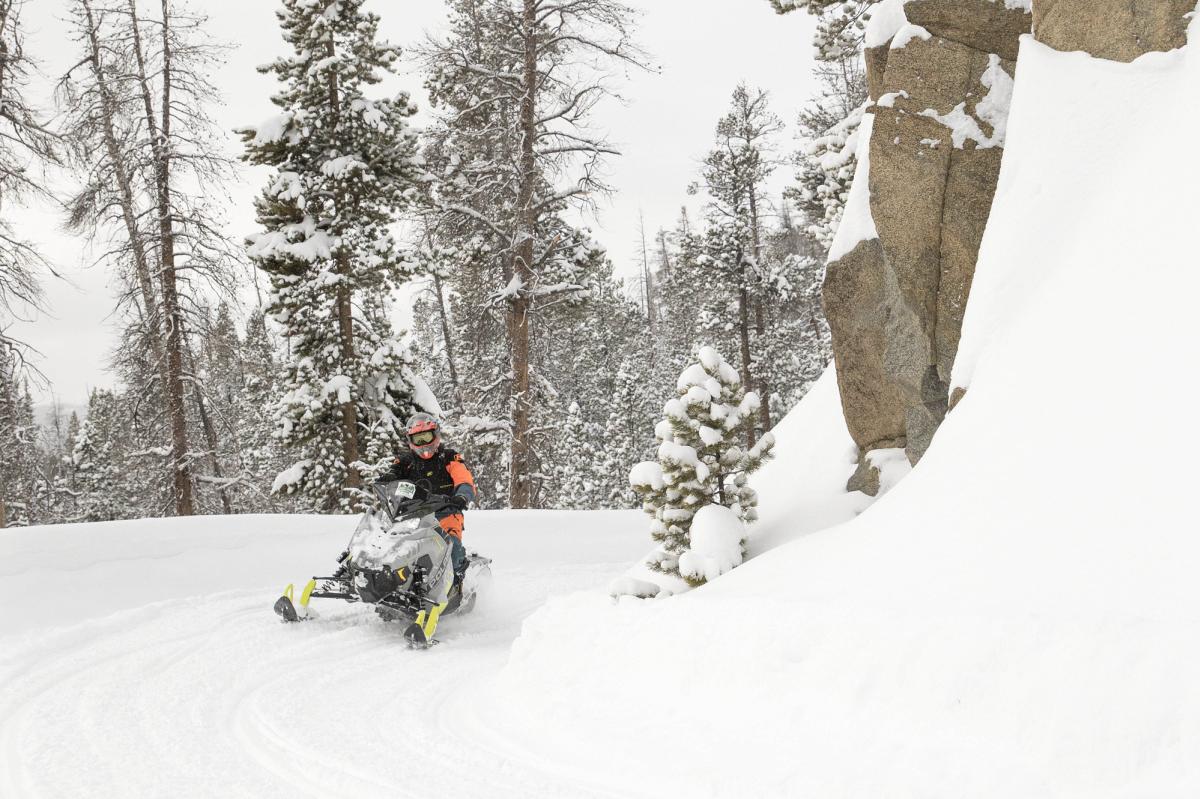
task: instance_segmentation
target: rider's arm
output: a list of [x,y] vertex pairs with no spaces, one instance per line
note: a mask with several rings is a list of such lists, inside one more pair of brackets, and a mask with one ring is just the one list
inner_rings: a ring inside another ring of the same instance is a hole
[[462,498],[468,504],[476,500],[476,493],[473,476],[463,461],[461,456],[456,454],[447,465],[447,470],[454,483],[454,496]]

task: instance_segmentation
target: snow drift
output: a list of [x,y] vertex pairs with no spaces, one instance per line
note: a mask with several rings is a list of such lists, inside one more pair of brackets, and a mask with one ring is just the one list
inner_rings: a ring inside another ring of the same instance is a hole
[[[1191,490],[1192,447],[1185,433],[1194,414],[1200,346],[1192,310],[1200,289],[1195,230],[1200,211],[1199,25],[1196,21],[1187,50],[1146,56],[1129,65],[1055,52],[1026,36],[1022,45],[1001,179],[968,310],[954,383],[968,389],[916,471],[855,521],[780,546],[694,593],[651,602],[582,594],[555,600],[526,622],[485,716],[516,750],[538,748],[561,769],[604,776],[605,788],[624,795],[757,796],[1191,796],[1200,791],[1200,624],[1200,545]],[[808,451],[781,443],[773,480],[813,472]],[[571,734],[531,740],[521,731],[570,717]],[[769,510],[772,530],[784,523]]]

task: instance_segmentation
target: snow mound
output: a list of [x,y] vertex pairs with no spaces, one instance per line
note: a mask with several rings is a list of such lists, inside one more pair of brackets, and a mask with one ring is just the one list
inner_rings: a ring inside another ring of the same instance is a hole
[[685,578],[712,581],[741,564],[743,559],[743,543],[746,533],[745,527],[735,512],[726,506],[708,505],[696,512],[689,531],[689,549],[679,556],[679,571]]
[[[1026,36],[1013,92],[1002,175],[969,306],[954,383],[968,389],[916,469],[857,519],[767,551],[698,591],[649,602],[583,594],[556,600],[529,618],[481,715],[515,747],[540,747],[562,767],[609,775],[609,790],[624,796],[1191,796],[1200,793],[1200,629],[1199,541],[1190,487],[1193,455],[1184,431],[1193,427],[1200,343],[1194,329],[1196,222],[1200,217],[1200,107],[1194,101],[1200,81],[1200,22],[1194,22],[1190,48],[1121,64],[1052,51]],[[816,451],[846,440],[832,422],[810,442],[782,438],[767,488],[802,490]],[[521,731],[570,713],[572,735],[526,739]],[[812,521],[790,513],[763,520],[771,531]],[[721,754],[686,769],[663,764],[695,764],[697,751]],[[830,499],[830,521],[846,509]]]

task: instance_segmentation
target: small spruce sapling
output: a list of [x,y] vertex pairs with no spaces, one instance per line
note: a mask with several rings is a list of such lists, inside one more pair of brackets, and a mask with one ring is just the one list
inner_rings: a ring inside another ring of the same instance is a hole
[[730,509],[742,527],[757,520],[757,496],[747,478],[771,457],[775,441],[770,433],[764,434],[752,449],[743,448],[747,429],[755,425],[760,399],[755,392],[746,392],[738,373],[710,346],[699,350],[699,361],[684,369],[677,383],[677,396],[664,404],[664,417],[654,431],[660,443],[657,461],[642,462],[633,468],[629,480],[642,499],[644,511],[652,517],[651,534],[659,546],[648,563],[654,570],[681,577],[695,587],[711,578],[714,572],[693,567],[698,558],[685,557],[696,546],[690,530],[696,514],[707,505],[720,505]]

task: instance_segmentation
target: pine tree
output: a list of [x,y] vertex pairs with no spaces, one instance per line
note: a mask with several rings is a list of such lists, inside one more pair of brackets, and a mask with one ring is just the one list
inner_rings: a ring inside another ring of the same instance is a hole
[[813,73],[822,89],[799,115],[798,133],[803,145],[793,160],[798,168],[796,177],[798,185],[788,191],[787,196],[796,202],[809,222],[808,232],[818,240],[827,252],[840,224],[857,164],[856,154],[860,128],[869,103],[865,74],[859,56],[855,55],[830,63],[817,64]]
[[823,61],[833,61],[850,56],[856,56],[861,50],[866,24],[870,19],[874,7],[882,0],[767,0],[779,14],[802,10],[818,17],[818,26],[814,38],[817,59]]
[[87,416],[80,428],[74,443],[73,460],[78,496],[78,518],[83,521],[105,521],[129,517],[134,509],[129,506],[124,490],[126,484],[123,473],[124,460],[120,442],[124,427],[119,411],[119,401],[110,391],[95,389],[90,396]]
[[547,352],[553,333],[546,321],[546,310],[591,295],[588,270],[604,260],[586,234],[563,218],[570,205],[587,206],[606,190],[600,166],[617,151],[589,124],[596,105],[611,94],[609,68],[641,67],[645,56],[631,42],[632,10],[616,0],[555,1],[451,0],[448,38],[431,43],[425,50],[431,100],[441,117],[431,135],[430,162],[438,178],[430,197],[442,220],[432,227],[441,235],[453,236],[479,256],[466,264],[456,290],[480,329],[479,348],[487,365],[475,372],[466,360],[474,345],[464,348],[463,374],[482,390],[464,397],[464,425],[488,440],[506,439],[508,451],[494,463],[507,476],[506,501],[515,507],[536,507],[541,500],[547,445],[545,429],[539,422],[550,410],[539,402],[551,380],[539,370],[539,353]]
[[635,465],[629,480],[643,500],[643,510],[652,517],[651,536],[660,547],[650,560],[650,567],[698,584],[704,577],[680,572],[680,558],[690,547],[689,534],[693,518],[701,508],[712,503],[730,508],[744,524],[757,519],[757,497],[747,480],[772,454],[774,437],[766,433],[748,451],[741,446],[747,427],[754,424],[760,401],[755,393],[745,391],[739,374],[713,348],[705,346],[699,350],[699,361],[685,369],[678,380],[676,396],[665,404],[664,417],[654,431],[660,443],[657,460]]
[[[740,84],[733,93],[729,110],[717,124],[717,145],[705,160],[703,171],[704,185],[709,198],[707,249],[713,267],[711,276],[727,286],[729,314],[720,309],[712,316],[719,320],[734,318],[743,384],[769,396],[766,375],[753,369],[760,357],[755,339],[763,336],[766,325],[766,265],[764,261],[764,186],[777,165],[771,154],[774,138],[782,129],[782,122],[770,111],[767,93]],[[760,423],[764,432],[773,426],[768,402],[760,406]],[[752,444],[755,430],[750,429],[747,436]]]
[[271,342],[266,333],[261,311],[255,311],[247,328],[261,334],[263,341],[257,347],[240,336],[232,310],[227,303],[221,303],[209,324],[199,331],[195,358],[194,395],[204,401],[196,403],[194,422],[209,443],[208,461],[211,475],[199,478],[201,498],[213,512],[236,513],[264,512],[273,509],[270,491],[273,478],[283,467],[269,469],[259,462],[256,450],[271,439],[266,417],[261,411],[271,403],[269,395],[251,389],[251,379],[257,368],[250,359],[260,357],[264,346],[267,350],[268,369],[272,369]]
[[653,430],[656,409],[652,407],[652,391],[655,387],[636,359],[627,359],[619,368],[614,379],[609,412],[604,425],[601,477],[603,481],[605,506],[616,508],[637,508],[638,498],[627,477],[634,465],[653,455],[654,448],[647,434]]
[[284,87],[271,99],[283,113],[257,128],[242,130],[248,163],[273,167],[275,174],[257,203],[258,219],[266,231],[251,238],[251,257],[270,276],[273,292],[269,311],[284,330],[290,352],[276,413],[282,442],[294,450],[295,462],[276,479],[277,490],[302,493],[318,507],[329,510],[353,505],[366,460],[401,446],[404,420],[415,404],[410,358],[388,319],[387,296],[413,270],[389,230],[400,212],[412,203],[424,174],[408,119],[416,112],[406,95],[372,100],[365,91],[396,70],[400,49],[378,40],[379,16],[362,10],[363,0],[284,0],[278,15],[284,37],[294,52],[260,69],[277,77]]
[[291,507],[285,500],[281,508],[279,498],[271,498],[271,488],[275,477],[289,465],[276,432],[274,420],[262,410],[271,406],[274,399],[279,396],[277,382],[281,374],[276,339],[267,325],[264,311],[260,307],[251,313],[245,325],[241,370],[243,381],[241,404],[247,411],[238,418],[237,436],[241,443],[242,467],[254,482],[256,499],[254,505],[258,510],[274,512]]
[[572,401],[566,411],[566,418],[555,444],[556,458],[555,470],[557,478],[553,506],[560,509],[581,510],[594,509],[601,506],[596,477],[596,452],[592,447],[593,439],[578,403]]
[[36,491],[37,445],[37,433],[27,384],[21,384],[21,362],[15,352],[0,346],[0,451],[3,455],[3,464],[0,468],[0,504],[4,505],[4,524],[8,526],[23,526],[31,523]]

